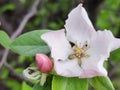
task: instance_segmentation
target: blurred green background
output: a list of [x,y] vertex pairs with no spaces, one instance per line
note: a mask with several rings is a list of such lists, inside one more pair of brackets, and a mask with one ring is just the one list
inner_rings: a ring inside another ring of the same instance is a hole
[[[79,0],[41,0],[41,1],[38,7],[38,11],[37,11],[36,15],[31,18],[26,25],[22,33],[28,32],[34,30],[46,28],[51,29],[51,30],[64,28],[64,24],[68,14],[71,10],[79,4]],[[93,23],[97,31],[98,30],[102,30],[107,29],[112,31],[115,36],[116,37],[120,37],[120,0],[83,0],[84,2],[84,6],[88,12],[89,16]],[[33,3],[34,0],[0,0],[0,18],[1,24],[0,29],[3,30],[8,33],[8,34],[10,37],[19,25],[21,21],[25,14],[26,14]],[[7,68],[3,66],[0,70],[0,90],[29,90],[28,87],[20,79],[15,77]],[[109,61],[105,62],[105,67],[107,68],[108,72],[108,74],[114,85],[116,89],[116,90],[120,90],[120,49],[113,51],[110,56]],[[22,71],[27,67],[33,62],[35,61],[34,58],[35,57],[29,57],[19,56],[16,54],[12,52],[9,52],[8,61],[11,66],[15,69],[17,73],[22,74]],[[4,48],[1,45],[0,47],[0,60],[1,60],[3,53]],[[21,89],[25,87],[26,89]],[[89,89],[92,90],[94,89]]]

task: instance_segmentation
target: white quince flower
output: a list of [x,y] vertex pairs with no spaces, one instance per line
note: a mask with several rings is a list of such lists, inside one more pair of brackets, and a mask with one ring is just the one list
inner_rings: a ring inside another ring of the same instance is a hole
[[[81,6],[83,5],[81,4],[76,7],[76,8],[72,10],[68,16],[68,17],[67,21],[66,19],[65,30],[64,29],[56,31],[53,31],[43,34],[41,37],[49,46],[51,50],[51,56],[54,60],[54,68],[57,74],[63,76],[67,77],[71,77],[88,78],[96,76],[105,76],[107,75],[107,71],[106,70],[103,66],[104,61],[109,57],[111,51],[112,51],[120,47],[120,39],[115,38],[111,32],[111,31],[106,30],[102,31],[95,31],[95,30],[90,20],[89,19],[85,9]],[[66,29],[66,33],[65,35],[65,31]]]

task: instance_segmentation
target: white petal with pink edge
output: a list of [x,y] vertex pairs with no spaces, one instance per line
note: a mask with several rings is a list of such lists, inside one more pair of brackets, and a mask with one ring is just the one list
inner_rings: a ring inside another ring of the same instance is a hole
[[80,78],[89,78],[97,76],[107,76],[107,72],[105,68],[103,67],[104,59],[105,61],[104,57],[100,56],[99,57],[95,56],[91,56],[88,58],[86,58],[82,60],[82,63],[81,67],[83,70],[83,71],[80,76]]

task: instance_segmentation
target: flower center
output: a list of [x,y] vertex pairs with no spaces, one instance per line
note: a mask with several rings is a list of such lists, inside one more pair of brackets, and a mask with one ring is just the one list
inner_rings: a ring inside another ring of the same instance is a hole
[[81,61],[82,58],[86,58],[90,56],[85,52],[87,51],[89,47],[88,48],[88,44],[84,44],[86,45],[82,45],[84,46],[82,47],[75,45],[72,47],[73,53],[68,56],[69,59],[72,60],[76,58],[77,58],[79,66],[80,64],[80,67],[82,62]]

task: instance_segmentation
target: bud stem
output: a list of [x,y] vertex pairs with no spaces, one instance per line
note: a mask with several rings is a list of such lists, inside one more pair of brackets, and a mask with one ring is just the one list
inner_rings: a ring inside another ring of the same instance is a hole
[[47,77],[48,74],[44,73],[43,72],[41,76],[40,85],[43,86],[45,84]]

